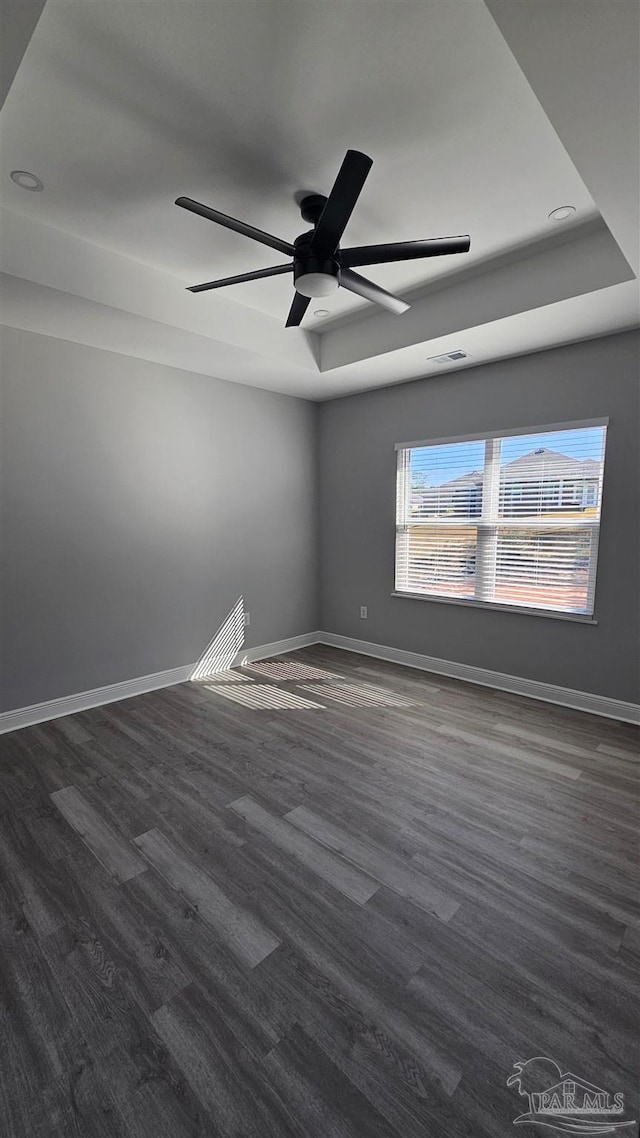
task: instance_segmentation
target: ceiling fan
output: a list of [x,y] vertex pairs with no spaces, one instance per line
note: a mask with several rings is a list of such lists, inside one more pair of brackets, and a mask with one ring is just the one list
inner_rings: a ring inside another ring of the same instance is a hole
[[399,315],[410,307],[406,302],[353,271],[354,267],[466,252],[470,249],[470,236],[459,236],[340,249],[340,241],[372,165],[372,159],[359,151],[348,150],[329,195],[309,194],[300,201],[302,219],[314,228],[300,235],[292,244],[186,197],[178,197],[175,204],[190,211],[275,249],[293,258],[292,262],[193,286],[188,290],[195,293],[262,278],[293,272],[293,281],[296,292],[286,322],[286,327],[299,326],[312,297],[327,297],[340,286]]

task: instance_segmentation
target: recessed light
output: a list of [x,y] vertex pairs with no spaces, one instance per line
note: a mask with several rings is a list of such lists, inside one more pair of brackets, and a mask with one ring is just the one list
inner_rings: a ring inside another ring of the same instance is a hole
[[576,207],[569,205],[564,206],[558,207],[551,211],[548,218],[558,221],[564,221],[576,212]]
[[30,172],[22,170],[13,170],[10,175],[11,179],[19,186],[24,189],[37,192],[44,190],[44,185],[40,178]]
[[329,310],[325,309],[318,309],[313,312],[314,316],[321,318],[324,318],[330,315]]

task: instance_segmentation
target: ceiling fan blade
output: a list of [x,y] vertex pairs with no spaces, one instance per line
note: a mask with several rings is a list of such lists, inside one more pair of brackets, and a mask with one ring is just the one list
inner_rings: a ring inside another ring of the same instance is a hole
[[361,266],[403,261],[414,259],[468,252],[470,247],[470,236],[460,236],[356,247],[341,250],[339,257],[341,264],[347,267]]
[[388,292],[376,284],[348,269],[341,269],[340,274],[340,285],[352,292],[396,314],[400,314],[409,309],[410,305],[404,301]]
[[311,253],[318,258],[331,257],[336,250],[356,203],[373,162],[371,158],[358,151],[348,150],[317,224],[310,246]]
[[284,265],[280,265],[251,272],[237,275],[193,286],[188,286],[187,292],[198,293],[230,285],[278,275],[292,271],[293,267],[292,263]]
[[312,299],[301,294],[296,291],[294,297],[286,322],[286,327],[292,327],[299,326]]
[[233,218],[212,208],[197,202],[187,197],[178,197],[175,204],[207,219],[246,236],[281,252],[292,256],[295,248],[289,243],[248,224]]

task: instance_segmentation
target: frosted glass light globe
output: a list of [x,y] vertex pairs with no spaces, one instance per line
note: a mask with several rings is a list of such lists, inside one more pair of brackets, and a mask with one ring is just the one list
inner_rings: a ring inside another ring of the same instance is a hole
[[332,275],[318,272],[310,272],[298,276],[295,282],[295,289],[301,294],[309,298],[322,297],[327,296],[336,291],[339,285],[337,277]]

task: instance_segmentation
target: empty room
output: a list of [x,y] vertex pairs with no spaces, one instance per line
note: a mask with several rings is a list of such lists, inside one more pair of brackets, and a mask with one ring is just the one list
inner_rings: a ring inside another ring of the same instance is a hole
[[640,398],[640,8],[626,0],[0,0],[1,377],[0,396],[0,1138],[490,1138],[638,1134],[640,986]]

